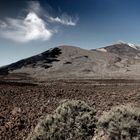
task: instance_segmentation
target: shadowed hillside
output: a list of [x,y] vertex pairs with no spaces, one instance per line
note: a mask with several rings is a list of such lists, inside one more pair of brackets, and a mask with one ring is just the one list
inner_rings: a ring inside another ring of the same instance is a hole
[[91,50],[87,50],[76,47],[70,46],[61,46],[54,48],[35,56],[25,59],[19,61],[10,65],[0,68],[0,74],[17,73],[25,73],[29,75],[33,78],[43,81],[47,79],[57,78],[61,79],[62,78],[100,78],[132,78],[130,79],[140,78],[140,49],[139,47],[132,44],[120,43],[97,49]]

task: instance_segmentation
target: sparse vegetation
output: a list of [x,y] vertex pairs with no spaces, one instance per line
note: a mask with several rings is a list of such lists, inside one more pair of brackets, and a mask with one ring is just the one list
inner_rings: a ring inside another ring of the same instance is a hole
[[94,109],[90,107],[85,103],[81,101],[79,101],[71,100],[73,101],[65,100],[60,105],[55,111],[53,115],[51,115],[47,116],[44,120],[39,123],[35,129],[35,130],[28,139],[31,140],[86,140],[91,140],[94,134],[95,129],[96,127],[95,123],[96,123],[95,113]]
[[99,119],[98,126],[99,132],[102,131],[108,136],[108,140],[139,140],[140,138],[140,109],[136,107],[133,107],[129,105],[126,106],[122,105],[111,109],[109,112],[105,112],[101,118]]
[[[56,109],[57,105],[59,104],[62,99],[77,100],[83,100],[96,107],[97,115],[99,118],[103,111],[107,111],[111,106],[121,105],[122,103],[126,104],[130,103],[138,106],[140,105],[140,101],[138,98],[138,94],[140,90],[140,85],[139,87],[140,80],[117,79],[95,79],[97,80],[89,79],[82,80],[78,79],[70,79],[72,80],[65,79],[57,80],[55,79],[46,81],[39,84],[34,85],[30,84],[30,85],[26,83],[22,84],[27,79],[25,74],[21,74],[15,75],[14,73],[2,78],[1,77],[0,88],[0,129],[0,140],[25,140],[29,135],[37,124],[38,120],[41,116],[45,116],[52,113],[52,111]],[[17,114],[12,112],[15,110],[15,107],[20,108]],[[107,139],[93,139],[96,140],[109,140]],[[87,136],[85,134],[85,138],[82,139],[86,140]],[[17,79],[21,79],[18,84]],[[78,113],[79,118],[82,117]],[[101,135],[104,133],[100,133]],[[6,79],[9,78],[9,80]],[[55,114],[56,110],[54,113]],[[54,115],[49,115],[52,116]]]

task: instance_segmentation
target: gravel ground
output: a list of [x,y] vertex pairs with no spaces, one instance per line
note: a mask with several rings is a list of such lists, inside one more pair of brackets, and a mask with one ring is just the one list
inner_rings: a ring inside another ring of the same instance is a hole
[[0,82],[0,140],[22,140],[26,139],[31,130],[35,127],[40,118],[47,115],[47,114],[52,113],[54,109],[58,106],[60,101],[64,99],[79,99],[85,101],[90,105],[97,109],[97,115],[100,116],[104,110],[109,110],[113,106],[121,104],[125,104],[130,103],[137,105],[139,105],[140,101],[140,81],[138,80],[90,80],[86,79],[82,80],[75,79],[71,80],[50,80],[38,85],[35,85],[23,83],[18,84],[10,82],[6,83]]

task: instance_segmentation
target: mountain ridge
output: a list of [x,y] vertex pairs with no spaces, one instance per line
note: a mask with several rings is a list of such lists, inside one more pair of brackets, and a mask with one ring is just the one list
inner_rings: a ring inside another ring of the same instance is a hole
[[0,74],[17,73],[26,73],[30,75],[31,77],[42,80],[54,78],[114,78],[123,77],[140,78],[140,71],[139,73],[140,65],[140,50],[138,46],[136,46],[124,43],[117,43],[119,44],[115,44],[97,49],[90,50],[86,50],[81,48],[67,45],[57,46],[59,47],[52,48],[44,52],[34,56],[24,59],[21,60],[11,64],[0,68]]

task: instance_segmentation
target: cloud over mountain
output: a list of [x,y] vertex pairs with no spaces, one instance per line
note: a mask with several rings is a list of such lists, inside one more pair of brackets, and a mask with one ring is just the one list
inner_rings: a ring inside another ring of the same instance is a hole
[[69,26],[76,26],[79,19],[77,18],[79,17],[73,18],[67,15],[61,15],[63,16],[59,17],[58,16],[54,18],[55,17],[51,17],[49,18],[51,22],[58,23]]
[[[42,8],[39,2],[35,1],[29,1],[28,4],[26,11],[26,15],[24,17],[16,18],[6,18],[6,19],[2,21],[1,19],[0,24],[0,37],[1,37],[12,40],[18,42],[25,43],[34,40],[39,40],[44,41],[49,40],[52,36],[52,35],[58,31],[52,29],[55,25],[52,24],[54,23],[61,24],[69,26],[74,26],[77,24],[78,18],[74,19],[66,14],[61,15],[63,16],[58,17],[58,16],[55,18],[49,14],[49,12]],[[52,25],[51,28],[49,27],[50,23]],[[47,20],[46,18],[47,16]]]
[[0,32],[2,37],[13,40],[13,41],[20,42],[28,42],[28,41],[40,39],[41,40],[49,40],[53,33],[52,32],[49,28],[47,28],[45,21],[39,17],[38,17],[36,13],[31,12],[29,13],[28,13],[26,17],[22,19],[17,19],[7,18],[5,22],[0,26],[1,28]]

